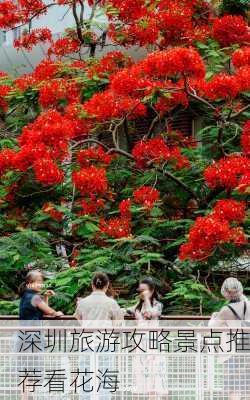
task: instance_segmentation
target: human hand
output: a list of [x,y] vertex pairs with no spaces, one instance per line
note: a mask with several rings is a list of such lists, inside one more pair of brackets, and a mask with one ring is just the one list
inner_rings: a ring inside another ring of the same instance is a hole
[[56,295],[55,294],[55,292],[54,291],[49,289],[50,290],[46,290],[44,294],[44,295],[48,297]]
[[60,317],[64,315],[63,312],[59,311],[55,313],[55,317]]

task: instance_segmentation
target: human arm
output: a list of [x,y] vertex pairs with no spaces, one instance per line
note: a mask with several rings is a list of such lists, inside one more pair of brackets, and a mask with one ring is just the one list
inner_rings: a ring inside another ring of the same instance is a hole
[[60,317],[64,314],[60,311],[57,311],[55,310],[46,303],[41,297],[42,296],[34,296],[32,303],[33,305],[43,312],[44,315],[49,315],[53,317]]

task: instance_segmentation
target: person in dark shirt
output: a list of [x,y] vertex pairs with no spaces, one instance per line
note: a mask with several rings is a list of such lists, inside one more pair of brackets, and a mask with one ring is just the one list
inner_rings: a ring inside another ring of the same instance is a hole
[[24,320],[39,320],[43,319],[44,315],[47,315],[55,317],[59,317],[63,315],[62,311],[56,311],[48,305],[48,301],[50,296],[54,295],[54,292],[51,290],[47,290],[42,296],[41,294],[44,284],[44,277],[42,273],[37,270],[33,270],[28,273],[26,277],[25,282],[21,285],[20,292],[21,299],[19,309],[19,319]]

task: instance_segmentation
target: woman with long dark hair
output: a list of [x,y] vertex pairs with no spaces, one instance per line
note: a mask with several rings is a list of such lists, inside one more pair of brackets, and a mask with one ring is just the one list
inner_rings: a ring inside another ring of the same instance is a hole
[[127,309],[127,313],[134,316],[138,320],[158,320],[162,313],[162,307],[163,309],[162,303],[159,302],[158,297],[156,286],[152,278],[146,277],[140,281],[137,291],[139,294],[139,300],[136,305]]
[[[165,357],[160,355],[157,350],[151,350],[149,355],[139,353],[134,355],[132,359],[132,365],[134,380],[133,392],[143,396],[147,395],[147,399],[158,399],[160,395],[161,398],[166,400],[168,397],[168,390],[165,383],[166,375],[166,368]],[[149,321],[151,326],[151,320],[158,320],[162,313],[163,306],[161,302],[159,302],[156,285],[152,278],[146,277],[140,281],[137,291],[139,294],[139,301],[132,307],[131,307],[126,310],[129,315],[133,315],[137,321]],[[148,349],[148,344],[147,339],[144,339],[145,345]],[[155,325],[153,327],[154,330]]]

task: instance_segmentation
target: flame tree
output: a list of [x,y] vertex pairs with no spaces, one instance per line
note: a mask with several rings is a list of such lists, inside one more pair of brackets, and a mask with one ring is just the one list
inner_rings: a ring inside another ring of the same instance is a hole
[[[214,275],[224,261],[230,263],[246,252],[248,240],[247,198],[250,184],[250,128],[249,113],[250,51],[245,2],[224,2],[216,6],[201,0],[60,0],[49,2],[24,0],[0,2],[0,28],[6,30],[25,27],[20,38],[15,40],[14,47],[28,52],[41,42],[47,46],[47,55],[31,73],[14,78],[1,71],[0,80],[1,139],[0,164],[0,184],[1,229],[0,248],[3,310],[11,312],[8,301],[13,296],[24,269],[34,266],[54,271],[53,285],[58,290],[57,305],[68,311],[72,310],[74,298],[86,290],[93,270],[104,269],[130,295],[140,275],[149,273],[158,279],[168,304],[178,307],[178,303],[193,301],[193,311],[210,309],[216,296],[210,293]],[[48,27],[31,29],[31,22],[44,16],[51,7],[64,7],[73,14],[74,26],[67,28],[61,37],[55,40]],[[191,136],[173,128],[173,119],[182,109],[192,113],[199,122],[199,127]],[[129,48],[142,50],[143,57],[135,60],[127,54]],[[140,138],[136,131],[139,123],[144,120],[150,121]]]

